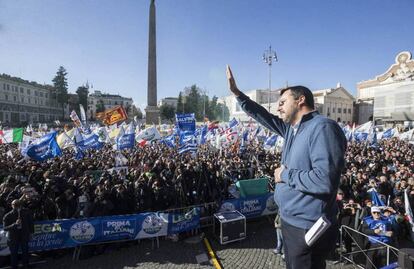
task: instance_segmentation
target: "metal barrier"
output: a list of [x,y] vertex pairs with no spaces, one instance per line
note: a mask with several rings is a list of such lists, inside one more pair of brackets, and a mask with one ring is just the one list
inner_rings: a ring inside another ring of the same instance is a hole
[[[376,248],[367,248],[367,241],[369,236],[359,231],[344,225],[340,226],[340,262],[347,261],[358,267],[363,269],[368,261],[372,266],[372,268],[377,268],[374,263],[375,262],[369,258],[368,252],[377,250],[381,250],[386,249],[386,264],[381,266],[387,266],[398,260],[398,256],[400,252],[400,250],[390,245],[386,244],[371,237],[371,239],[380,245],[382,245]],[[356,245],[356,250],[352,249],[352,252],[347,252],[344,243],[344,237],[351,241],[351,243]],[[361,266],[360,262],[363,262],[363,266]]]

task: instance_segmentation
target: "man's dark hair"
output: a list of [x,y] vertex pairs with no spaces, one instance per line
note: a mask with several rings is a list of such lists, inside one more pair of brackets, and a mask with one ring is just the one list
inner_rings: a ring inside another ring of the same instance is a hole
[[305,98],[305,104],[311,108],[311,109],[315,109],[313,93],[306,87],[302,86],[292,86],[290,87],[289,87],[282,89],[280,95],[283,95],[286,91],[290,90],[295,100],[297,100],[300,96],[304,96]]

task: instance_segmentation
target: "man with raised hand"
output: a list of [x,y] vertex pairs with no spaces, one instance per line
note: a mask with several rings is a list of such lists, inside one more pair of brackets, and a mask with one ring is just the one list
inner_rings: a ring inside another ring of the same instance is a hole
[[[282,155],[281,164],[274,172],[275,184],[274,198],[280,209],[282,230],[287,268],[326,268],[326,257],[335,246],[338,232],[336,195],[342,170],[344,166],[344,155],[346,148],[346,139],[340,127],[336,122],[321,115],[315,110],[313,94],[309,89],[303,86],[294,86],[283,89],[277,107],[280,117],[269,113],[265,108],[253,101],[238,89],[231,68],[227,66],[227,79],[230,90],[236,97],[242,109],[262,125],[281,136],[285,139]],[[310,246],[305,242],[305,234],[315,223],[322,216],[332,223],[318,240]]]

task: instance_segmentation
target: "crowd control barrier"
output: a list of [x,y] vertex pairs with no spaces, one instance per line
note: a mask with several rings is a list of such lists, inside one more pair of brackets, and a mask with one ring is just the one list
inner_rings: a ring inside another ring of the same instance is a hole
[[[221,204],[215,203],[210,203],[202,205],[168,210],[161,212],[150,212],[130,215],[110,216],[81,219],[68,219],[48,221],[39,221],[34,223],[34,233],[29,243],[29,252],[38,252],[58,249],[73,248],[85,245],[101,244],[101,243],[143,239],[148,238],[155,238],[182,233],[199,229],[202,213],[204,218],[211,217],[213,213],[217,212],[237,210],[242,213],[248,218],[268,215],[276,213],[276,206],[273,199],[273,193],[268,193],[264,195],[240,199],[225,200]],[[5,256],[10,254],[7,244],[7,233],[0,226],[0,256]]]
[[[365,268],[366,264],[371,264],[372,268],[387,268],[384,266],[391,266],[388,268],[394,268],[392,265],[396,263],[400,254],[402,254],[400,250],[390,245],[381,242],[371,237],[371,240],[377,241],[378,245],[376,248],[367,248],[368,236],[361,232],[344,225],[340,227],[340,244],[341,248],[340,255],[340,262],[346,261],[361,269]],[[386,264],[382,264],[380,267],[376,267],[373,260],[370,259],[369,252],[373,251],[379,251],[385,255],[384,259],[386,262]],[[344,238],[348,238],[352,242],[353,248],[351,252],[346,252]]]

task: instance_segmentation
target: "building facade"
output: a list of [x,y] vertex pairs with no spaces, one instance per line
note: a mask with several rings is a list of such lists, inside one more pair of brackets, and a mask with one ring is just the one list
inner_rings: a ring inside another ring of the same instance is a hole
[[166,98],[162,98],[158,103],[158,106],[161,107],[162,105],[166,105],[173,106],[175,108],[177,108],[178,98],[176,97],[164,97]]
[[33,123],[44,123],[53,121],[62,118],[63,112],[61,105],[58,105],[54,91],[53,86],[49,85],[43,85],[7,75],[5,74],[0,74],[0,120],[3,126],[21,126]]
[[[270,112],[273,114],[278,115],[277,109],[278,101],[280,97],[280,89],[273,89],[269,95],[269,90],[256,89],[254,90],[248,91],[244,93],[252,100],[260,104],[267,109],[269,108],[269,100],[270,102]],[[241,108],[233,94],[228,96],[222,97],[218,99],[218,103],[222,103],[228,108],[230,115],[230,119],[235,118],[244,122],[249,122],[250,118]],[[270,100],[268,99],[270,94]]]
[[93,94],[89,94],[88,99],[88,104],[87,115],[88,119],[95,119],[96,117],[97,109],[102,105],[103,109],[107,109],[112,108],[118,106],[123,106],[127,113],[131,113],[131,107],[133,104],[132,98],[124,97],[117,95],[103,93],[95,90]]
[[338,83],[337,88],[331,88],[320,90],[313,91],[315,106],[319,113],[338,122],[350,123],[353,122],[354,104],[355,99],[349,92]]
[[404,51],[398,54],[395,59],[395,63],[384,73],[375,77],[374,79],[360,82],[357,85],[357,100],[372,103],[372,115],[377,124],[384,124],[388,125],[393,124],[401,124],[414,121],[414,61],[410,52]]

